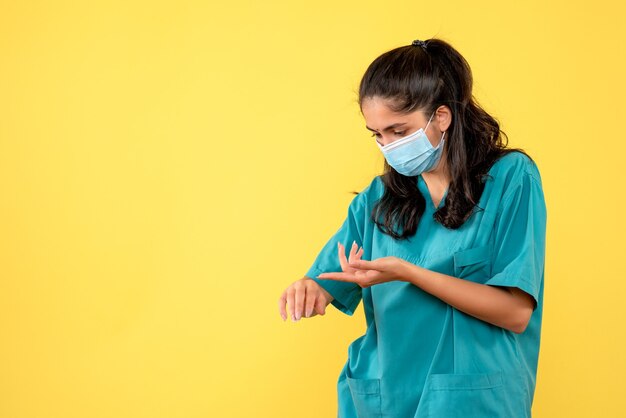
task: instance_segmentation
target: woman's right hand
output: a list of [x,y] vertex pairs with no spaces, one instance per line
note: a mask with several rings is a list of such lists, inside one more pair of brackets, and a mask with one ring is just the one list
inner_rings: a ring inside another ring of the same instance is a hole
[[[334,299],[332,295],[311,278],[305,276],[292,284],[285,290],[279,299],[279,311],[284,322],[287,318],[287,314],[285,306],[288,303],[292,321],[298,321],[302,316],[304,308],[304,316],[308,318],[319,314],[324,316],[326,307]],[[363,248],[359,248],[355,241],[353,243],[348,258],[346,258],[344,246],[338,242],[338,255],[342,271],[347,272],[355,270],[349,266],[349,262],[360,260],[363,253]]]
[[286,304],[288,305],[292,321],[298,321],[302,317],[304,312],[304,317],[312,317],[318,314],[324,315],[326,306],[334,299],[330,294],[316,282],[307,276],[294,282],[283,292],[278,302],[280,314],[284,322],[287,319]]

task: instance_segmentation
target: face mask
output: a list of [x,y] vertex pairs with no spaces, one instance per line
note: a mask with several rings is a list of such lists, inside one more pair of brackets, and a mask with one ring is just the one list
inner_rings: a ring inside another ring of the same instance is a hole
[[376,142],[379,148],[383,153],[389,165],[393,167],[399,173],[406,176],[414,176],[430,170],[437,164],[441,156],[443,148],[445,132],[436,148],[433,147],[425,133],[428,126],[434,115],[433,113],[426,126],[409,135],[383,146]]

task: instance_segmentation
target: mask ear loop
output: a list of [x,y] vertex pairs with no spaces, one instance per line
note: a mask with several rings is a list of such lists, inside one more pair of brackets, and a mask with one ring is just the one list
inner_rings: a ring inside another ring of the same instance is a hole
[[[431,116],[425,128],[424,127],[424,132],[425,132],[430,123],[430,122],[432,119],[432,118],[436,112],[435,110]],[[438,146],[443,144],[444,139],[446,132],[444,131],[440,140],[440,144],[439,142]]]
[[437,147],[442,146],[443,146],[444,142],[444,138],[446,133],[445,130],[442,134],[442,136],[439,143]]
[[426,131],[433,117],[436,112],[435,110],[431,116],[425,128],[424,127],[424,131]]

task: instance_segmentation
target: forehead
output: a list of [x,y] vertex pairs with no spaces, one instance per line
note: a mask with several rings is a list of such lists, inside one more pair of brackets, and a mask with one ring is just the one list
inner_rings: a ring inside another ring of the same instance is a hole
[[409,113],[402,113],[394,112],[388,105],[386,100],[378,98],[364,100],[361,108],[366,124],[366,129],[380,131],[390,129],[399,124],[416,123],[422,122],[423,114],[421,111],[416,111]]

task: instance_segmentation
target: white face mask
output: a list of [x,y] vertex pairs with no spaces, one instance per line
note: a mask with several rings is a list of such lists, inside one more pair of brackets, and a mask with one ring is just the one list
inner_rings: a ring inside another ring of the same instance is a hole
[[441,156],[443,148],[445,132],[436,148],[432,146],[425,132],[435,113],[432,114],[425,128],[421,128],[409,135],[383,146],[376,142],[379,148],[383,153],[389,165],[402,175],[409,176],[416,176],[433,168],[438,162]]

